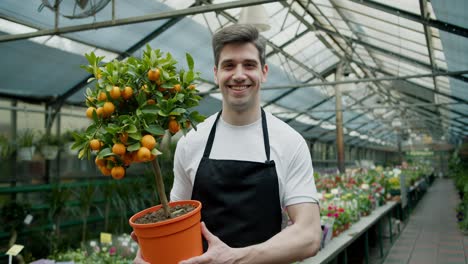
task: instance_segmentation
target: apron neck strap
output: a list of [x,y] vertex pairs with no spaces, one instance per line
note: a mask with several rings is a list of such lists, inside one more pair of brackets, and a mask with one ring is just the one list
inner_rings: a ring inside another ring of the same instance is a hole
[[[267,125],[266,116],[264,111],[262,107],[261,110],[262,128],[264,145],[267,161],[268,163],[270,160],[270,150],[269,137]],[[208,158],[209,158],[214,140],[215,135],[216,131],[216,126],[222,112],[222,109],[218,114],[210,132],[208,139],[207,144],[204,151],[203,157]]]

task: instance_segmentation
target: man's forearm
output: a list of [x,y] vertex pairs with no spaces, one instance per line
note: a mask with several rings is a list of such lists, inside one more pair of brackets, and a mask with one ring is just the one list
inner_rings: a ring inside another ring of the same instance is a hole
[[242,264],[246,263],[251,264],[273,264],[292,263],[292,262],[308,258],[315,255],[318,251],[320,247],[321,235],[320,221],[319,216],[315,215],[319,209],[311,211],[305,213],[310,214],[315,214],[299,220],[267,241],[263,243],[243,248],[237,248],[240,258],[238,263]]

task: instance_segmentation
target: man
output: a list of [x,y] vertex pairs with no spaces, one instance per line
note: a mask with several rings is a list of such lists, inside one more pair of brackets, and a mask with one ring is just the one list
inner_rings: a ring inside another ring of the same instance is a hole
[[[171,197],[171,201],[190,199],[202,201],[202,233],[204,237],[205,254],[180,262],[184,264],[213,263],[289,263],[313,256],[319,251],[321,235],[319,210],[316,194],[311,157],[304,139],[288,125],[272,115],[264,112],[260,105],[260,85],[267,79],[268,67],[265,63],[265,43],[254,26],[244,25],[233,25],[222,29],[213,35],[213,48],[215,59],[215,81],[222,93],[222,111],[208,118],[179,141],[175,152],[174,171],[175,177]],[[282,207],[286,210],[292,224],[282,231]]]

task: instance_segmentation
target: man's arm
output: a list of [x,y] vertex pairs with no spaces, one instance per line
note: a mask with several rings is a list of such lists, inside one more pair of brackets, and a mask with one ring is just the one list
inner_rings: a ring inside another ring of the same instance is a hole
[[181,264],[200,264],[205,263],[242,264],[246,263],[251,264],[261,264],[290,263],[316,255],[320,247],[321,235],[320,217],[318,204],[312,203],[301,203],[294,205],[288,206],[287,210],[293,224],[289,226],[270,239],[263,243],[242,248],[230,248],[215,236],[208,231],[204,225],[202,229],[203,234],[208,242],[209,247],[207,252],[200,256],[181,262]]

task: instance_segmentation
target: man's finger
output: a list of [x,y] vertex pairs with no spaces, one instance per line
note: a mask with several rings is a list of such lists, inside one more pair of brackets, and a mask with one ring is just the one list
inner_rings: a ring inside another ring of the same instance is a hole
[[131,237],[134,241],[138,243],[138,238],[134,232],[132,231],[130,235],[131,235]]
[[200,256],[191,258],[191,259],[179,262],[179,264],[197,264],[210,263],[211,259],[210,257],[206,256],[206,253]]
[[201,222],[201,231],[204,237],[207,241],[208,242],[213,241],[219,239],[209,231],[204,222]]

